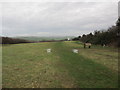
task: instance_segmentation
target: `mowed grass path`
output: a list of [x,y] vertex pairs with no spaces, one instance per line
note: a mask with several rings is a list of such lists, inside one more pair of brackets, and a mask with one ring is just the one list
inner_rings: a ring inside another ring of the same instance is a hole
[[[111,88],[118,87],[118,61],[117,57],[118,53],[115,49],[104,48],[104,49],[100,47],[94,47],[90,49],[83,49],[83,47],[81,43],[75,42],[55,42],[53,43],[37,43],[21,44],[17,44],[13,45],[3,46],[3,58],[2,56],[3,68],[3,88],[56,88],[86,88]],[[78,54],[72,53],[72,48],[76,48],[80,50]],[[50,48],[52,49],[52,53],[47,53],[45,49]]]

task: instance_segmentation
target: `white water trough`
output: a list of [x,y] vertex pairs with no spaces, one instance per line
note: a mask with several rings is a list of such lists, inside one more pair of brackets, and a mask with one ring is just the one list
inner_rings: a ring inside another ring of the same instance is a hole
[[77,49],[73,49],[72,52],[74,53],[78,53],[78,50]]
[[47,49],[47,53],[51,53],[51,49]]

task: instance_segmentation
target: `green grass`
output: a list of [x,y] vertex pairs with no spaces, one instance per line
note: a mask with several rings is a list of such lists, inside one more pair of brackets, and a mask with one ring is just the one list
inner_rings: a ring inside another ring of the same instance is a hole
[[2,87],[2,46],[0,44],[0,90]]
[[[76,88],[74,87],[83,88],[113,88],[118,87],[118,61],[117,56],[118,58],[118,53],[115,48],[104,48],[96,46],[95,46],[90,49],[83,49],[83,47],[82,43],[76,42],[55,42],[51,43],[36,43],[22,44],[18,44],[3,46],[3,50],[2,52],[3,56],[2,58],[3,66],[2,64],[3,72],[3,88],[54,88],[56,87],[61,88]],[[72,48],[76,48],[80,50],[78,54],[72,53]],[[50,48],[52,49],[52,53],[47,53],[45,49]]]

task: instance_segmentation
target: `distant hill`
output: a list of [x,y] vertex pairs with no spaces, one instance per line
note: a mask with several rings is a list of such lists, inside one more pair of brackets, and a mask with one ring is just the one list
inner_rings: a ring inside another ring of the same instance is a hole
[[15,38],[27,40],[34,41],[43,41],[56,40],[63,40],[69,38],[71,39],[75,37],[73,36],[69,36],[57,37],[43,37],[31,36],[26,37],[22,36],[24,37],[13,37]]
[[27,40],[15,38],[5,37],[0,37],[0,44],[12,44],[25,43],[32,43],[32,42]]

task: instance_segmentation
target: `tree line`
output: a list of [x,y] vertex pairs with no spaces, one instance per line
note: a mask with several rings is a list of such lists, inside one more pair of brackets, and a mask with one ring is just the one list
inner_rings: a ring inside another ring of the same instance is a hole
[[83,41],[81,42],[85,43],[91,43],[97,45],[110,45],[120,47],[120,39],[119,41],[120,37],[120,17],[119,17],[116,23],[116,25],[110,27],[106,30],[95,30],[94,33],[90,33],[85,35],[84,33],[82,36],[79,36],[75,38],[72,39],[76,41],[77,40]]
[[20,39],[7,37],[0,37],[0,44],[12,44],[25,43],[31,43],[31,41]]
[[5,37],[0,37],[0,44],[13,44],[26,43],[33,43],[46,42],[58,42],[67,41],[67,39],[61,40],[48,40],[38,41],[34,41],[22,39],[15,38]]

